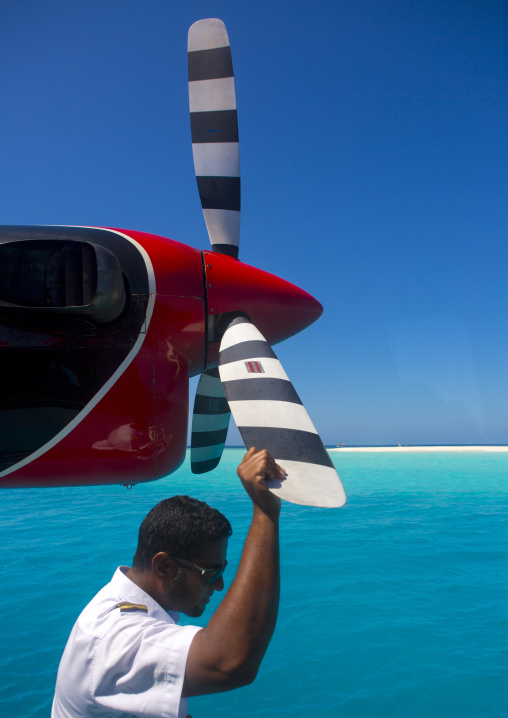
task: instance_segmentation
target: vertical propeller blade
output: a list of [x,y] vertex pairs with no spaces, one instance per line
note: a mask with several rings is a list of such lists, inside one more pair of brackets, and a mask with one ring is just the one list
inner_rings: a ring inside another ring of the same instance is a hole
[[226,329],[220,346],[219,373],[231,412],[247,448],[267,449],[275,459],[286,471],[286,479],[277,483],[273,490],[286,500],[298,504],[327,507],[339,507],[345,503],[346,497],[340,480],[326,449],[290,381],[272,349],[254,325],[243,317],[237,317]]
[[188,43],[189,93],[192,143],[196,177],[203,211],[213,251],[238,258],[240,220],[240,171],[237,116],[235,90],[231,53],[227,32],[223,22],[217,19],[205,19],[195,23],[189,28]]
[[191,442],[191,469],[193,473],[199,474],[213,470],[219,463],[222,455],[229,425],[230,411],[219,376],[218,369],[213,369],[201,374],[196,393],[193,414]]

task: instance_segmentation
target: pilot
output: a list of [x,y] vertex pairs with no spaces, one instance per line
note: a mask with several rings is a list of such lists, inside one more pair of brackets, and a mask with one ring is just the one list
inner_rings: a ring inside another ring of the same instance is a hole
[[84,609],[73,628],[60,663],[51,718],[74,718],[81,716],[132,718],[137,716],[150,717],[186,718],[188,697],[225,691],[249,684],[254,680],[275,627],[279,600],[279,528],[280,498],[267,490],[271,480],[284,478],[284,473],[267,451],[250,448],[236,471],[253,504],[253,516],[238,570],[231,586],[205,628],[177,625],[180,612],[195,618],[203,613],[214,591],[223,591],[228,539],[232,532],[227,518],[203,502],[184,496],[178,496],[162,501],[150,511],[142,522],[132,568],[119,567],[111,580]]

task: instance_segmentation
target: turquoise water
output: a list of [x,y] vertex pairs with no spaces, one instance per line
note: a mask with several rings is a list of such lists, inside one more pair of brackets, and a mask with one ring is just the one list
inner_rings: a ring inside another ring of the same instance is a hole
[[[255,684],[241,690],[191,700],[189,710],[195,718],[218,718],[222,716],[304,718],[324,715],[357,718],[508,716],[508,454],[405,454],[334,453],[334,458],[349,498],[345,509],[321,510],[284,504],[282,518],[282,595],[278,627]],[[58,660],[76,616],[95,592],[108,581],[118,564],[131,562],[140,521],[153,504],[173,493],[197,495],[226,513],[233,526],[226,585],[233,577],[250,517],[250,505],[236,479],[235,469],[243,451],[227,450],[219,471],[193,478],[187,464],[168,479],[127,489],[120,487],[0,491],[0,575],[3,597],[0,619],[0,716],[21,718],[49,716]]]

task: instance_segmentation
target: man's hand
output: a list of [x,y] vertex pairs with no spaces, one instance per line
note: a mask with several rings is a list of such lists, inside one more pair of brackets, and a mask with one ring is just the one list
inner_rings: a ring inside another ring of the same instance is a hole
[[243,485],[255,506],[269,516],[278,515],[281,505],[280,498],[268,490],[269,481],[277,479],[282,480],[285,476],[285,470],[277,464],[267,450],[258,451],[254,446],[248,450],[238,468],[237,473]]

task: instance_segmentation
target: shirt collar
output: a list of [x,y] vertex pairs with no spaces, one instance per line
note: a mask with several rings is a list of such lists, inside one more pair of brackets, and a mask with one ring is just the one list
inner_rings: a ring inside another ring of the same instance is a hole
[[126,566],[119,566],[112,577],[111,583],[122,597],[122,598],[131,603],[137,603],[146,605],[148,609],[149,614],[166,622],[177,623],[180,617],[178,612],[174,611],[165,611],[155,600],[132,581],[125,575],[130,568]]

